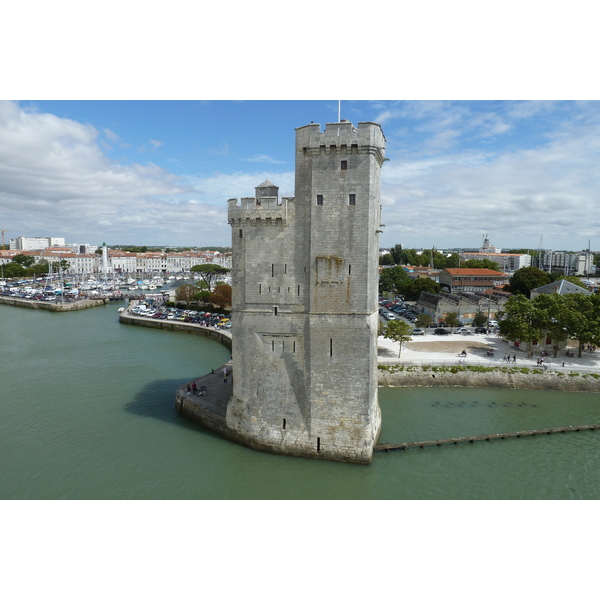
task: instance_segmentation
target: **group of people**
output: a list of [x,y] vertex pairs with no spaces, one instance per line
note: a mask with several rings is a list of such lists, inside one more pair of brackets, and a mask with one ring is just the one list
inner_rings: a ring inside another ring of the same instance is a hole
[[513,355],[511,360],[511,356],[509,352],[508,354],[505,354],[503,358],[503,362],[511,363],[516,363],[516,354]]
[[207,389],[205,385],[200,385],[202,386],[198,387],[195,381],[190,385],[189,383],[187,386],[187,390],[188,396],[191,392],[194,395],[206,396]]

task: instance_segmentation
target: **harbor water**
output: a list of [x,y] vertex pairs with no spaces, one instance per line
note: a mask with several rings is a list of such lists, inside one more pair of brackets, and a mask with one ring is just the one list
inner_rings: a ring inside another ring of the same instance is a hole
[[[117,308],[123,304],[112,303],[102,307],[68,313],[53,313],[0,305],[0,355],[3,375],[0,379],[0,499],[599,499],[600,430],[376,453],[370,466],[355,465],[271,455],[242,447],[178,415],[174,410],[174,392],[181,383],[220,366],[229,359],[229,350],[214,341],[188,334],[119,324]],[[381,388],[380,395],[383,423],[380,443],[425,440],[559,426],[600,423],[600,400],[597,394],[478,389]]]

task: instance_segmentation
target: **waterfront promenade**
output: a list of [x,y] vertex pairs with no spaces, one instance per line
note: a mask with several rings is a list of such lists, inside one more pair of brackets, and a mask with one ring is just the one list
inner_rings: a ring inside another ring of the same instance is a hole
[[[543,365],[538,364],[542,348],[531,356],[496,335],[466,336],[452,334],[441,340],[435,335],[420,336],[407,343],[398,358],[398,344],[382,337],[378,338],[379,385],[395,387],[487,387],[521,389],[538,389],[600,393],[600,358],[598,352],[585,352],[582,357],[558,356],[556,360],[546,356]],[[233,364],[229,361],[224,365],[179,387],[175,395],[175,408],[177,412],[237,442],[236,434],[228,428],[226,420],[227,406],[232,397]],[[471,438],[454,438],[416,442],[404,442],[376,445],[376,451],[486,440],[525,437],[543,433],[552,433],[596,429],[600,426],[581,423],[555,428],[475,436]],[[160,320],[132,315],[126,311],[120,314],[120,322],[164,329],[183,330],[216,339],[231,348],[231,334],[227,331],[192,323]],[[498,367],[489,372],[470,370],[467,366]],[[194,383],[197,390],[206,387],[205,396],[193,392]],[[503,360],[509,353],[512,361]],[[494,352],[494,358],[487,355],[490,350]],[[464,349],[466,357],[459,356]],[[454,367],[467,367],[457,371]]]

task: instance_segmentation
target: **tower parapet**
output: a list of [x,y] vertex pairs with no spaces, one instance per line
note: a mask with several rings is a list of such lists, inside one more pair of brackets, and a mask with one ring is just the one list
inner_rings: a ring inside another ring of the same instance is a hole
[[287,218],[287,212],[290,204],[295,199],[287,197],[283,197],[280,201],[278,197],[263,197],[259,203],[255,197],[244,197],[239,200],[235,198],[228,200],[228,221],[231,226],[247,220],[254,221],[264,221],[268,220],[285,222]]

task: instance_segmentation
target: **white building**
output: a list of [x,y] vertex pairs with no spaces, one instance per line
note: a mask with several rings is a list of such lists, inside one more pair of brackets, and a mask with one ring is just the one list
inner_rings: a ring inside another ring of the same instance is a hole
[[10,250],[17,250],[27,251],[32,250],[42,250],[54,246],[64,246],[65,242],[64,238],[44,237],[21,237],[10,239]]

